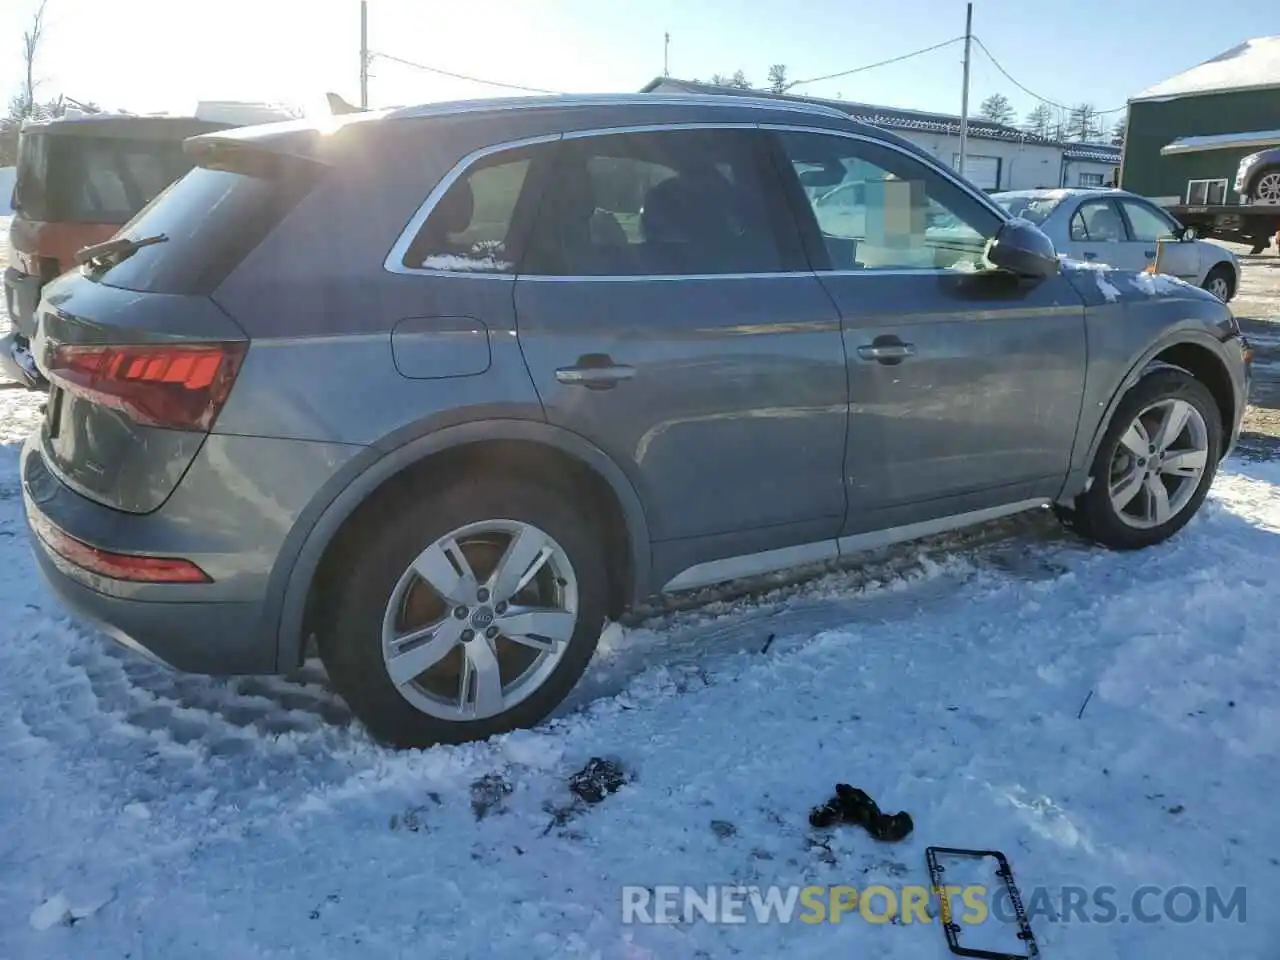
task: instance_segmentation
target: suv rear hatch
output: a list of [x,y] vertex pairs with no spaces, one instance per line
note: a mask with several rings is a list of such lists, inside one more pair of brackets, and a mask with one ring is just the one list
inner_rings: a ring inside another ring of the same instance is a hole
[[21,133],[12,203],[16,216],[11,226],[11,259],[14,266],[47,281],[72,266],[72,256],[78,248],[107,238],[171,183],[183,175],[192,165],[181,144],[188,137],[225,128],[224,124],[184,118],[141,118],[98,115],[26,125]]
[[46,288],[33,350],[41,370],[52,383],[42,434],[44,458],[54,473],[84,496],[125,512],[146,513],[161,507],[199,451],[231,389],[249,341],[244,332],[212,299],[212,292],[312,188],[324,168],[312,160],[248,142],[200,138],[187,144],[198,166],[154,200],[120,230],[118,238],[86,252],[85,262]]

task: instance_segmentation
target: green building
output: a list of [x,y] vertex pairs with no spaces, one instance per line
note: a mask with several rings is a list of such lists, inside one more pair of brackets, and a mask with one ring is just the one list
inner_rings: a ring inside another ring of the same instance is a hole
[[1237,165],[1242,158],[1262,148],[1280,144],[1280,36],[1254,38],[1142,92],[1129,101],[1126,137],[1121,162],[1121,187],[1165,205],[1235,204],[1239,199],[1233,188]]

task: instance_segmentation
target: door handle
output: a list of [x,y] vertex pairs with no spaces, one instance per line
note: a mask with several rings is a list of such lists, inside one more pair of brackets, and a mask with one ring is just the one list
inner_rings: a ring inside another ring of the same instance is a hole
[[1083,254],[1084,259],[1091,261],[1097,258],[1097,253],[1092,251],[1085,251]]
[[634,378],[637,371],[633,366],[614,363],[612,359],[606,355],[591,354],[580,357],[574,366],[558,368],[555,373],[556,380],[560,383],[568,385],[580,385],[592,389],[611,389],[619,382]]
[[857,350],[859,357],[865,360],[874,360],[883,364],[896,364],[915,354],[914,344],[898,342],[886,342],[860,346]]
[[1145,256],[1150,259],[1154,259],[1157,255],[1157,251],[1153,250],[1147,250],[1143,252]]

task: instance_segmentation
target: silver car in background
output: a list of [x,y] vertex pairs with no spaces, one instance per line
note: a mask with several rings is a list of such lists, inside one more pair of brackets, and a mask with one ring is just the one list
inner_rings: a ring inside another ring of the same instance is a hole
[[996,192],[992,197],[1012,215],[1031,221],[1051,238],[1057,250],[1074,259],[1141,271],[1155,261],[1158,241],[1170,243],[1161,264],[1163,271],[1205,289],[1227,303],[1239,290],[1240,268],[1237,259],[1228,249],[1212,242],[1197,239],[1164,209],[1144,198],[1124,190],[1066,189]]

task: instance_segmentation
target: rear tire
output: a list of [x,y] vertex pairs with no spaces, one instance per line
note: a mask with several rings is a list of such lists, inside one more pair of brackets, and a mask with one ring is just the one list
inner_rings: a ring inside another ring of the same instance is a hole
[[1225,303],[1229,301],[1234,295],[1234,278],[1231,270],[1226,264],[1218,264],[1212,268],[1206,276],[1202,288],[1213,294]]
[[319,651],[334,686],[377,740],[403,748],[472,741],[537,723],[561,703],[583,673],[594,652],[605,621],[608,595],[605,555],[593,531],[599,527],[561,494],[531,483],[505,477],[462,481],[420,501],[402,495],[375,511],[368,530],[350,547],[345,573],[336,581],[335,617],[318,631]]
[[1162,369],[1145,376],[1122,399],[1099,446],[1090,474],[1091,487],[1076,498],[1073,510],[1057,509],[1066,526],[1081,536],[1112,549],[1127,550],[1146,548],[1170,538],[1189,522],[1201,505],[1215,476],[1222,446],[1221,412],[1207,387],[1183,371]]

